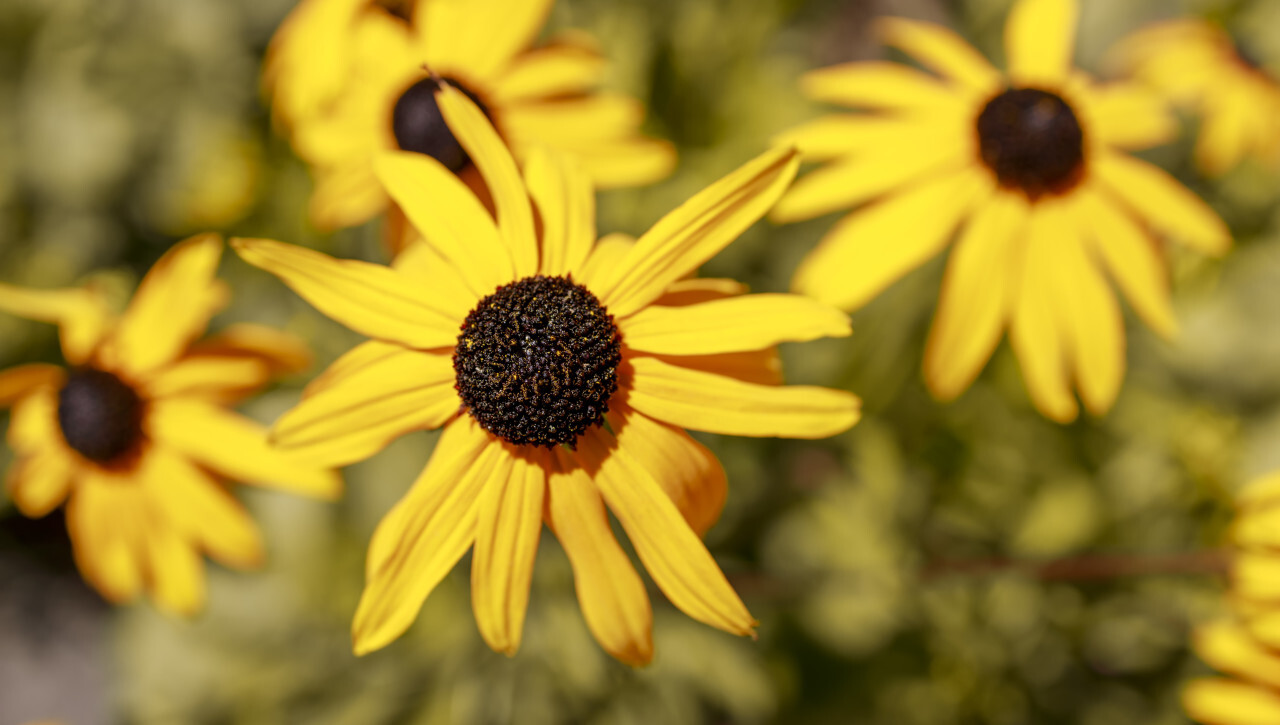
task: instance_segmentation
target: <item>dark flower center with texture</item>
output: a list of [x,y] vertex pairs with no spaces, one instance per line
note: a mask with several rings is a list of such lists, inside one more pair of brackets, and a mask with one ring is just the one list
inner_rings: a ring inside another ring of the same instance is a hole
[[453,359],[458,395],[478,423],[488,432],[516,445],[575,446],[577,438],[591,426],[600,424],[617,387],[617,369],[621,360],[621,336],[612,318],[592,293],[568,278],[537,275],[502,286],[481,301],[467,317],[462,327]]
[[69,446],[85,457],[99,463],[110,463],[133,451],[142,440],[143,402],[135,390],[112,373],[91,368],[72,370],[59,393],[57,413],[63,436]]
[[977,119],[977,130],[982,161],[995,173],[1001,187],[1022,190],[1032,201],[1048,194],[1059,194],[1069,190],[1082,178],[1084,163],[1084,137],[1078,118],[1069,104],[1056,94],[1034,88],[1018,88],[1002,92],[987,103]]
[[[395,105],[392,115],[392,128],[397,144],[402,150],[420,153],[433,157],[448,169],[456,173],[464,169],[470,162],[470,158],[451,132],[441,112],[435,96],[441,81],[434,77],[427,77],[415,83],[402,93]],[[464,93],[487,114],[487,110],[478,97],[457,81],[443,79]]]

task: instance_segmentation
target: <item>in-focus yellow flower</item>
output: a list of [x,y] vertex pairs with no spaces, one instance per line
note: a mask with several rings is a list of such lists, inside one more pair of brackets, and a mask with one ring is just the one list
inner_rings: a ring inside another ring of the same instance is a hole
[[689,616],[732,633],[750,634],[755,623],[698,536],[716,521],[726,493],[724,471],[714,456],[681,428],[736,435],[821,438],[846,430],[859,418],[859,400],[845,391],[776,384],[775,344],[850,333],[846,315],[802,296],[771,294],[749,295],[734,281],[684,278],[767,212],[794,176],[798,161],[792,149],[768,152],[696,195],[636,241],[614,236],[596,242],[593,192],[588,176],[568,159],[539,149],[530,154],[524,176],[479,107],[450,85],[436,93],[443,115],[493,193],[496,221],[463,183],[433,158],[395,151],[378,159],[378,175],[426,242],[414,243],[389,266],[332,258],[300,247],[264,240],[233,240],[242,258],[277,275],[319,310],[371,338],[334,363],[272,430],[276,444],[330,466],[364,459],[409,430],[445,428],[431,461],[406,495],[380,523],[369,546],[366,585],[352,629],[357,654],[382,648],[410,627],[429,592],[472,547],[472,599],[479,631],[493,649],[514,654],[520,642],[534,557],[544,517],[569,554],[586,623],[604,648],[623,661],[642,664],[652,657],[651,611],[644,585],[611,531],[606,508],[616,516],[659,588]]
[[1230,535],[1237,549],[1233,565],[1228,599],[1231,617],[1198,628],[1194,638],[1195,648],[1206,663],[1235,678],[1201,678],[1188,683],[1183,692],[1183,706],[1193,719],[1212,725],[1269,725],[1280,722],[1280,473],[1274,473],[1244,488],[1237,499],[1238,510]]
[[126,602],[146,588],[160,608],[185,616],[197,612],[205,599],[201,551],[226,565],[242,569],[258,566],[263,557],[260,535],[244,508],[228,493],[218,476],[332,499],[340,493],[340,478],[293,455],[269,448],[262,427],[225,407],[258,389],[274,375],[307,366],[310,354],[298,340],[267,328],[243,323],[193,344],[228,297],[226,287],[214,277],[223,245],[216,235],[202,235],[183,242],[162,257],[142,281],[126,312],[116,320],[100,293],[91,287],[42,291],[0,285],[0,310],[58,325],[66,367],[32,363],[0,372],[0,405],[13,405],[7,440],[18,457],[8,480],[9,494],[24,515],[42,517],[66,500],[66,518],[77,564],[87,581],[112,602]]
[[1200,19],[1178,19],[1157,24],[1140,30],[1122,41],[1116,51],[1117,62],[1126,72],[1149,84],[1176,104],[1193,109],[1203,119],[1195,151],[1197,164],[1210,175],[1221,175],[1250,155],[1272,166],[1280,166],[1280,81],[1239,51],[1228,34],[1218,26]]
[[939,75],[888,62],[858,62],[810,72],[801,81],[809,97],[859,108],[862,112],[827,116],[787,132],[780,140],[798,145],[807,159],[832,162],[802,177],[773,210],[779,222],[809,218],[867,202],[837,223],[797,270],[793,288],[845,309],[858,308],[904,274],[943,251],[959,226],[963,227],[950,258],[923,364],[926,381],[936,397],[949,400],[964,391],[984,366],[1007,328],[1033,401],[1046,416],[1065,423],[1078,415],[1072,381],[1089,411],[1099,415],[1110,409],[1124,377],[1125,345],[1123,318],[1106,277],[1111,276],[1146,322],[1166,336],[1176,331],[1161,250],[1149,232],[1154,230],[1211,255],[1225,252],[1231,237],[1223,222],[1198,198],[1161,169],[1121,152],[1162,143],[1177,130],[1163,103],[1135,83],[1100,86],[1070,66],[1078,8],[1075,0],[1018,0],[1006,26],[1007,75],[997,71],[958,36],[943,27],[900,19],[884,21],[885,38]]
[[645,109],[636,99],[613,93],[593,92],[604,72],[604,61],[590,41],[579,35],[567,35],[530,50],[553,0],[419,0],[412,4],[409,22],[370,0],[303,0],[277,32],[268,56],[264,79],[273,90],[276,112],[289,128],[296,153],[310,164],[317,184],[310,204],[313,223],[328,229],[362,223],[387,208],[388,198],[374,175],[373,160],[380,151],[400,149],[427,154],[474,182],[472,162],[452,136],[436,104],[427,68],[454,83],[479,104],[521,162],[536,144],[574,155],[598,187],[629,186],[653,182],[669,174],[676,160],[672,145],[639,135]]

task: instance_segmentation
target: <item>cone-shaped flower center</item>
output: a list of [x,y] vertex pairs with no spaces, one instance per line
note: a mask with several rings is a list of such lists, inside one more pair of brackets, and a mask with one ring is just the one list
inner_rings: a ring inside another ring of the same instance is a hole
[[1082,177],[1084,158],[1084,138],[1077,116],[1069,104],[1056,94],[1033,88],[1020,88],[1004,91],[987,103],[977,119],[977,130],[982,161],[996,174],[1001,187],[1020,190],[1033,200],[1047,194],[1063,193],[1073,187]]
[[591,292],[567,278],[537,275],[501,287],[480,302],[464,321],[453,359],[458,395],[478,423],[487,431],[515,445],[574,446],[578,436],[592,426],[599,424],[617,387],[617,369],[621,359],[621,336],[610,315]]
[[112,373],[91,368],[72,370],[59,394],[57,414],[63,436],[69,446],[85,457],[99,463],[112,462],[133,451],[142,439],[142,426],[143,402],[135,390]]
[[[452,134],[434,97],[442,80],[430,76],[415,83],[402,93],[395,105],[392,116],[392,129],[398,146],[403,150],[421,153],[433,157],[451,171],[459,172],[471,162],[469,156]],[[443,79],[464,93],[487,114],[487,110],[479,98],[461,84],[450,79]]]

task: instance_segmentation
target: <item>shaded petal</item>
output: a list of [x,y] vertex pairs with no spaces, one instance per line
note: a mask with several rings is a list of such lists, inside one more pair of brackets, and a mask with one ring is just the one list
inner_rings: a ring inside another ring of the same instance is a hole
[[652,356],[668,364],[690,369],[733,378],[748,383],[776,386],[782,385],[783,381],[781,361],[776,347],[759,350],[710,355]]
[[[314,186],[308,206],[309,217],[313,225],[322,232],[363,224],[386,208],[389,198],[375,176],[372,165],[364,158],[357,162],[322,168],[313,168]],[[345,129],[345,133],[351,133],[352,129]]]
[[768,386],[749,384],[728,377],[682,367],[650,357],[635,357],[630,359],[634,377],[627,399],[629,405],[650,417],[685,428],[725,434],[762,437],[823,438],[845,431],[859,419],[860,400],[848,392],[810,386]]
[[1058,246],[1076,243],[1070,228],[1070,220],[1065,218],[1057,204],[1049,202],[1037,205],[1031,217],[1024,242],[1025,252],[1010,332],[1010,340],[1020,362],[1026,386],[1035,405],[1047,417],[1061,423],[1069,422],[1077,416],[1077,405],[1068,385],[1065,331],[1061,328],[1055,308],[1056,277],[1061,273],[1055,252]]
[[15,463],[7,479],[8,494],[19,510],[27,517],[36,518],[45,516],[63,502],[70,491],[75,469],[72,458],[63,451],[53,448],[38,452]]
[[[1098,416],[1105,414],[1114,402],[1123,381],[1125,368],[1125,338],[1123,317],[1113,293],[1087,254],[1079,224],[1073,223],[1055,251],[1058,269],[1055,275],[1056,308],[1060,327],[1069,339],[1077,383],[1082,400],[1090,412]],[[1080,218],[1079,214],[1073,214],[1073,220]]]
[[[1211,107],[1211,112],[1204,113],[1201,127],[1195,148],[1195,157],[1198,166],[1211,176],[1222,175],[1236,165],[1246,155],[1249,144],[1249,128],[1254,117],[1261,114],[1254,98],[1241,92],[1218,94],[1216,101]],[[1263,122],[1262,126],[1270,132],[1274,127]]]
[[530,154],[525,167],[525,176],[529,191],[537,206],[542,224],[541,274],[557,276],[575,272],[582,268],[591,250],[596,231],[594,190],[590,179],[575,162],[558,154],[538,148]]
[[1195,720],[1216,725],[1272,725],[1280,720],[1280,695],[1272,690],[1241,682],[1219,678],[1201,678],[1190,681],[1183,689],[1182,702],[1187,714]]
[[748,286],[736,280],[724,278],[689,278],[672,283],[666,290],[653,304],[668,307],[682,307],[744,294],[748,292]]
[[0,372],[0,407],[7,407],[39,388],[46,387],[51,388],[60,387],[65,378],[65,371],[59,366],[41,363],[34,363],[13,367]]
[[149,587],[157,605],[162,610],[177,615],[191,617],[199,611],[205,599],[205,585],[203,563],[194,548],[168,527],[158,522],[151,522],[145,534],[147,567],[149,571]]
[[429,291],[420,290],[403,275],[388,267],[356,260],[339,260],[312,250],[268,239],[232,239],[231,244],[245,261],[273,273],[321,312],[352,329],[375,338],[390,340],[410,347],[427,348],[451,346],[456,340],[460,323],[427,302]]
[[144,523],[141,519],[146,506],[139,487],[105,479],[86,469],[84,477],[66,506],[67,525],[77,565],[86,580],[108,600],[117,603],[127,602],[137,596],[143,585],[142,535]]
[[843,337],[852,333],[847,314],[807,297],[783,294],[760,294],[734,297],[678,307],[650,306],[618,322],[627,347],[641,352],[672,355],[698,355],[761,349],[783,342],[812,340],[823,337]]
[[495,80],[489,96],[502,106],[523,100],[569,95],[583,92],[598,85],[603,78],[606,64],[604,59],[596,50],[576,37],[559,39],[551,44],[520,54],[501,77]]
[[957,106],[965,103],[965,96],[935,77],[901,64],[884,61],[857,61],[810,71],[801,76],[800,86],[805,95],[813,99],[859,108],[898,110],[938,109],[949,105]]
[[59,325],[60,339],[64,357],[69,364],[76,365],[86,362],[109,331],[113,320],[102,293],[92,286],[52,290],[35,290],[0,284],[0,310],[23,317]]
[[893,17],[879,19],[878,25],[885,42],[905,52],[933,71],[963,84],[978,94],[993,94],[1002,83],[1001,74],[965,40],[953,31],[940,25]]
[[264,560],[263,543],[258,528],[242,504],[227,492],[224,487],[205,471],[182,456],[163,447],[155,447],[148,454],[142,480],[148,497],[166,527],[170,527],[224,565],[241,569],[257,568]]
[[1005,45],[1009,75],[1017,85],[1060,83],[1066,79],[1072,66],[1079,10],[1077,0],[1017,0],[1010,13],[1005,27]]
[[1093,172],[1103,186],[1153,228],[1206,254],[1221,255],[1231,246],[1231,232],[1215,212],[1197,196],[1166,172],[1149,163],[1117,153],[1099,153],[1092,160]]
[[438,253],[432,245],[414,237],[395,257],[391,266],[402,273],[421,288],[430,291],[434,305],[450,316],[462,321],[482,297],[492,293],[496,286],[488,288],[483,295],[471,289],[457,268]]

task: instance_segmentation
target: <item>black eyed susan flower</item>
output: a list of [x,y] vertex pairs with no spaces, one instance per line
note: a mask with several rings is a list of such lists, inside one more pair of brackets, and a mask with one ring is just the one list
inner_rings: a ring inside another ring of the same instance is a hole
[[472,162],[443,121],[426,68],[448,79],[478,103],[521,162],[535,145],[549,146],[575,156],[597,187],[628,186],[649,183],[668,175],[676,158],[670,144],[641,136],[638,131],[645,112],[637,100],[613,93],[593,92],[604,72],[604,61],[590,41],[579,35],[566,35],[542,47],[530,48],[552,5],[551,0],[421,0],[396,5],[397,13],[369,0],[304,0],[280,28],[269,52],[265,78],[273,90],[277,115],[289,126],[295,151],[312,166],[316,184],[310,208],[313,221],[321,227],[343,227],[364,222],[387,207],[387,197],[374,175],[373,159],[381,151],[398,149],[427,154],[474,182]]
[[902,275],[944,250],[958,227],[963,227],[950,258],[924,360],[925,379],[935,396],[950,400],[966,389],[990,357],[1007,326],[1033,402],[1049,418],[1067,422],[1078,415],[1072,380],[1088,410],[1099,415],[1111,407],[1124,376],[1125,342],[1122,315],[1106,278],[1109,274],[1147,323],[1166,336],[1176,331],[1161,252],[1150,232],[1159,232],[1205,253],[1221,255],[1231,242],[1227,228],[1203,202],[1161,170],[1122,152],[1162,143],[1177,130],[1163,105],[1137,85],[1097,85],[1070,65],[1077,12],[1075,0],[1017,0],[1005,30],[1009,72],[1001,74],[954,33],[939,26],[899,19],[884,22],[886,39],[938,74],[932,75],[890,62],[857,62],[811,72],[802,81],[808,96],[859,108],[861,112],[824,117],[786,133],[782,140],[797,144],[808,159],[831,162],[799,179],[772,213],[779,222],[803,219],[866,203],[837,223],[795,273],[794,289],[845,309],[858,308]]
[[44,516],[65,501],[67,523],[77,564],[87,581],[112,602],[125,602],[146,588],[160,608],[183,615],[195,614],[205,598],[200,551],[229,566],[249,569],[264,558],[259,533],[243,507],[228,492],[218,477],[258,483],[306,495],[332,498],[340,494],[340,478],[293,455],[270,448],[261,426],[225,408],[268,382],[272,375],[305,367],[310,356],[301,342],[268,328],[245,324],[193,343],[227,299],[227,288],[213,276],[223,248],[219,237],[206,234],[181,243],[159,260],[141,283],[128,309],[117,320],[93,287],[40,291],[0,285],[0,310],[57,324],[67,368],[44,364],[24,365],[0,372],[0,404],[13,406],[7,440],[18,457],[8,479],[8,492],[21,512],[32,517]]
[[1117,48],[1116,57],[1122,67],[1136,78],[1149,84],[1174,103],[1191,109],[1203,118],[1195,150],[1197,165],[1208,174],[1221,175],[1249,156],[1273,167],[1280,166],[1280,81],[1238,48],[1224,30],[1208,21],[1179,18],[1142,29],[1125,39]]
[[366,585],[352,628],[357,654],[382,648],[408,629],[431,590],[470,548],[473,606],[480,632],[493,649],[513,654],[520,642],[533,562],[544,518],[569,555],[586,623],[605,650],[627,663],[647,663],[652,653],[650,604],[642,581],[611,531],[607,510],[616,516],[659,588],[688,616],[732,633],[750,634],[755,623],[698,536],[717,519],[725,494],[725,474],[716,458],[681,428],[740,435],[821,438],[846,430],[858,419],[858,399],[847,393],[815,387],[776,385],[775,344],[850,333],[846,315],[802,296],[748,294],[734,281],[685,278],[765,213],[791,181],[798,163],[793,150],[767,152],[702,192],[661,220],[636,242],[616,235],[595,241],[594,200],[589,176],[561,155],[534,150],[523,175],[481,109],[461,91],[444,84],[435,97],[449,126],[493,193],[496,222],[469,189],[439,161],[397,151],[379,158],[376,171],[422,237],[389,267],[333,257],[268,240],[233,240],[242,258],[274,273],[324,313],[374,339],[353,349],[313,382],[300,405],[283,416],[272,431],[277,445],[330,466],[364,459],[407,431],[444,427],[433,457],[411,489],[378,526],[369,548]]

